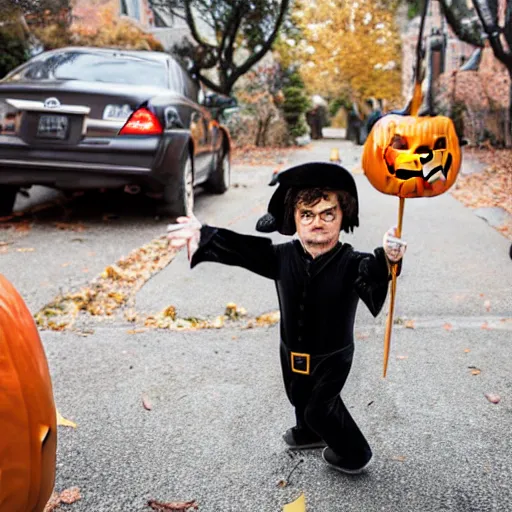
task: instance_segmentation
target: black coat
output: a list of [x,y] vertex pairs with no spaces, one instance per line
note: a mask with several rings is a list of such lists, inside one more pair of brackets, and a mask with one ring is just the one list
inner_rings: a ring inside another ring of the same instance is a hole
[[354,320],[359,298],[363,301],[375,317],[380,311],[386,298],[390,273],[385,253],[380,246],[373,254],[355,251],[351,245],[339,243],[329,252],[315,259],[306,252],[298,240],[276,245],[268,238],[240,234],[225,229],[202,226],[200,244],[191,261],[192,267],[203,261],[208,261],[243,267],[262,276],[275,281],[279,300],[281,315],[280,331],[282,341],[289,350],[317,355],[330,353],[353,343]]

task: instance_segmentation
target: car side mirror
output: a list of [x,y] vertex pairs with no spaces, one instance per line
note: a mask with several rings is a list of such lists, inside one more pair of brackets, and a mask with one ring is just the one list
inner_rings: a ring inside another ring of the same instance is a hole
[[214,93],[210,93],[205,96],[203,103],[204,106],[211,109],[223,110],[227,109],[236,108],[238,105],[237,101],[235,98]]

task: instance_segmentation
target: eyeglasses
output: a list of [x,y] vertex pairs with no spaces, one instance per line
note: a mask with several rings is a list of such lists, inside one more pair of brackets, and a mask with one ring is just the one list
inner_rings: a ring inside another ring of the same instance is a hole
[[321,220],[327,223],[330,223],[336,220],[337,216],[335,210],[331,209],[326,211],[320,212],[319,214],[315,214],[310,211],[304,211],[300,212],[300,223],[303,225],[308,225],[312,223],[317,216],[319,216]]

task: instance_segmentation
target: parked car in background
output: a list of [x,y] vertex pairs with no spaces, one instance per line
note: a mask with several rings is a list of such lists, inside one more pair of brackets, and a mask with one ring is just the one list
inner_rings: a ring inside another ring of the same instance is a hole
[[187,214],[192,210],[195,185],[201,184],[213,193],[224,193],[230,185],[230,139],[228,131],[211,113],[233,106],[234,100],[213,94],[205,95],[200,87],[168,53],[69,47],[40,54],[14,70],[0,81],[0,216],[11,213],[18,190],[39,184],[67,191],[110,188],[122,188],[131,193],[146,193],[159,199],[172,216]]

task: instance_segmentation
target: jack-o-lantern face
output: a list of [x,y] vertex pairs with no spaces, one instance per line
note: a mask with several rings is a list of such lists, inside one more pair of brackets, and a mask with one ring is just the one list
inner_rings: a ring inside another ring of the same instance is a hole
[[35,323],[23,300],[11,284],[0,274],[0,512],[28,511],[33,512],[42,512],[53,491],[55,475],[57,428],[56,414],[48,365]]
[[450,118],[442,116],[426,117],[387,115],[380,119],[373,127],[364,145],[363,156],[363,170],[374,187],[384,193],[405,198],[435,196],[443,193],[452,186],[458,174],[461,163],[461,152],[455,128]]

